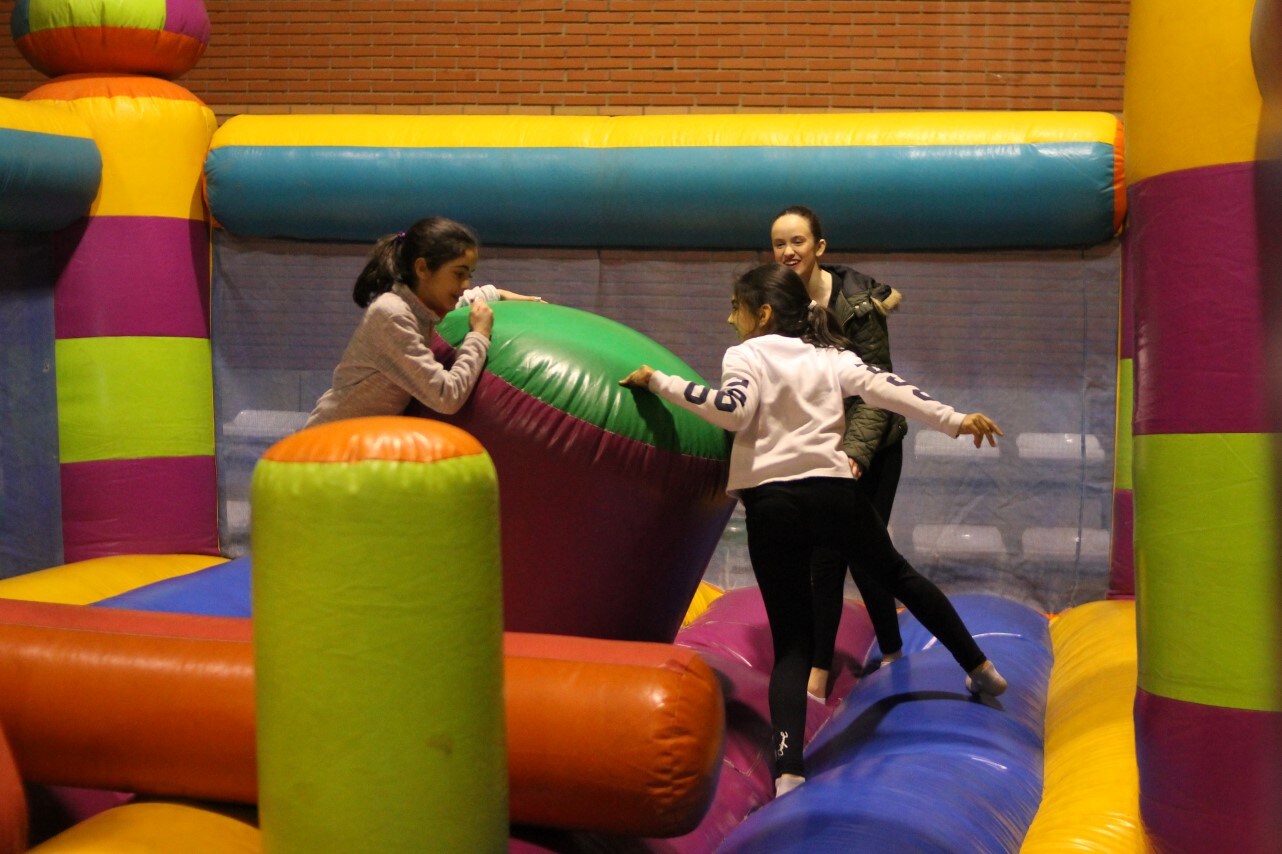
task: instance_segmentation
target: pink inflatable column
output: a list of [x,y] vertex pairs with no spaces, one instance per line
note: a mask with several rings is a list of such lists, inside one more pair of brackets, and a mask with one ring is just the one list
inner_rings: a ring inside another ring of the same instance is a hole
[[1279,634],[1276,551],[1265,362],[1266,341],[1257,221],[1257,132],[1262,106],[1250,52],[1254,0],[1134,0],[1131,5],[1126,84],[1127,165],[1130,223],[1125,240],[1125,269],[1134,304],[1134,403],[1133,428],[1138,680],[1135,708],[1141,813],[1155,847],[1168,852],[1275,852],[1282,849],[1277,829],[1279,728],[1282,712],[1278,691]]
[[208,40],[208,19],[201,0],[133,0],[88,4],[62,0],[32,0],[16,7],[11,26],[20,50],[43,72],[60,76],[25,97],[62,106],[86,120],[103,157],[102,183],[87,218],[54,238],[60,272],[55,287],[55,356],[58,393],[64,559],[70,561],[123,553],[218,553],[209,321],[209,225],[200,187],[203,160],[216,124],[212,112],[185,88],[151,75],[178,76],[195,64]]

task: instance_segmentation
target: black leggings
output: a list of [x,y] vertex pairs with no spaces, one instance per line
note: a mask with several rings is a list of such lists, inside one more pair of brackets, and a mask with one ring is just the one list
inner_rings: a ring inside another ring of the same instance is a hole
[[[836,637],[841,617],[847,565],[863,601],[882,653],[895,653],[903,647],[895,598],[858,564],[849,562],[845,554],[836,549],[816,547],[812,557],[811,568],[814,604],[815,642],[812,667],[831,671]],[[889,521],[903,465],[903,442],[896,442],[878,450],[867,469],[856,483],[860,492],[866,496],[883,523]]]
[[916,572],[894,548],[883,524],[852,478],[810,478],[793,481],[772,482],[743,491],[741,498],[745,507],[749,557],[763,598],[772,635],[774,663],[770,678],[769,699],[777,773],[805,774],[802,755],[806,709],[806,687],[813,654],[814,624],[810,574],[811,554],[816,546],[835,548],[855,560],[931,632],[967,672],[983,664],[985,657],[946,596],[930,581]]

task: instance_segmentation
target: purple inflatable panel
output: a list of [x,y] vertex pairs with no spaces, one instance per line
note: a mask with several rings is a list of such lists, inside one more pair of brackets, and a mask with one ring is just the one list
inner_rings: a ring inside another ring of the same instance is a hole
[[724,491],[727,462],[678,454],[611,433],[556,409],[486,372],[465,407],[450,417],[412,406],[411,414],[440,419],[468,431],[483,444],[496,466],[500,490],[505,629],[515,631],[667,643],[674,639],[734,505]]
[[1181,171],[1149,178],[1130,188],[1131,227],[1128,231],[1129,255],[1145,259],[1129,271],[1135,302],[1135,384],[1134,435],[1194,433],[1268,432],[1265,398],[1265,330],[1254,207],[1255,163],[1239,163]]

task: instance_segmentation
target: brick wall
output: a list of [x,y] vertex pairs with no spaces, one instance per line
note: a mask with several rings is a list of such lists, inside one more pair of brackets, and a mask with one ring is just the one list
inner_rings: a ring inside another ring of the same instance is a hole
[[[872,110],[993,109],[1121,110],[1128,0],[695,0],[519,0],[205,0],[214,31],[206,56],[180,82],[212,106],[220,117],[241,113],[325,112],[605,114]],[[17,97],[42,82],[7,37],[0,40],[0,96]],[[15,0],[0,0],[0,24],[7,25]]]

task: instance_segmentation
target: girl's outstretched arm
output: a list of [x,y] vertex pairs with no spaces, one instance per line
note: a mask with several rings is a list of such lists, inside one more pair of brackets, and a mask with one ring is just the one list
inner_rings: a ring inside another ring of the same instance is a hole
[[894,373],[866,364],[850,351],[842,351],[837,354],[841,392],[846,397],[857,395],[872,405],[904,415],[950,436],[958,436],[963,424],[964,415],[948,405],[940,402]]
[[510,301],[523,301],[546,302],[544,298],[536,296],[530,296],[521,294],[503,289],[496,289],[501,300]]
[[858,394],[873,404],[921,421],[951,436],[972,435],[977,449],[986,438],[991,446],[996,446],[995,437],[1004,435],[995,422],[983,413],[961,414],[948,405],[941,403],[893,373],[864,363],[852,354],[844,352],[839,355],[841,363],[840,377],[844,395]]
[[695,414],[712,425],[731,431],[742,429],[752,418],[758,404],[758,392],[749,372],[733,369],[729,354],[723,369],[721,389],[712,389],[679,377],[666,375],[646,365],[642,365],[620,381],[620,385],[650,390],[672,403]]

